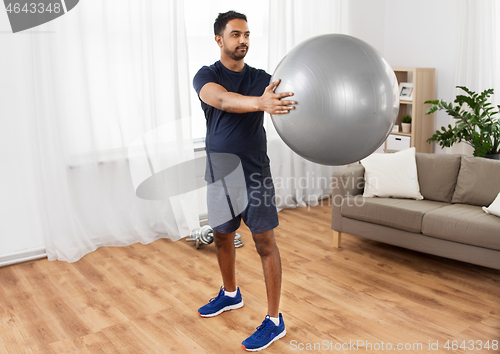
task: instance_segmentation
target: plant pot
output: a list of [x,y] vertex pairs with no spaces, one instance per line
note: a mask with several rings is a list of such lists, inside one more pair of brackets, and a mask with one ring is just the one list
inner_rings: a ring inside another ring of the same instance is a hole
[[500,160],[500,154],[486,154],[485,158],[493,159],[498,160]]
[[402,131],[404,133],[410,133],[411,131],[411,123],[401,123]]

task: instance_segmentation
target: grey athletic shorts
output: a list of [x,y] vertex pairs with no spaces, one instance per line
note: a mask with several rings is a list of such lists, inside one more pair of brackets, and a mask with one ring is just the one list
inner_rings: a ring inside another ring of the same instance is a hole
[[255,181],[247,188],[230,186],[226,185],[221,181],[209,185],[207,191],[208,220],[210,225],[215,231],[227,234],[236,231],[240,226],[242,219],[249,228],[252,233],[262,233],[276,228],[279,224],[277,210],[275,200],[275,191],[273,182],[271,177],[266,177],[261,180]]

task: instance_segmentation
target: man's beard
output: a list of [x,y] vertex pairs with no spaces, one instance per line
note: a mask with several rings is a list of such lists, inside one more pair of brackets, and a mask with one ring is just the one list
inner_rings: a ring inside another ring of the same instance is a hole
[[[239,46],[233,51],[228,53],[232,59],[237,60],[241,60],[245,58],[245,57],[248,52],[248,46],[242,45],[243,46]],[[241,52],[240,50],[244,48],[245,49],[246,49],[245,51]]]

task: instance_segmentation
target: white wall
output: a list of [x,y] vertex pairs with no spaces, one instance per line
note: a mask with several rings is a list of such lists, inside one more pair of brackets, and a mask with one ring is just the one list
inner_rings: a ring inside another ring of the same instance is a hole
[[[350,15],[351,34],[367,42],[375,47],[393,67],[431,67],[436,69],[436,99],[453,100],[455,83],[454,78],[456,73],[459,42],[458,33],[458,2],[454,0],[421,0],[417,1],[403,0],[350,0]],[[444,112],[438,112],[435,116],[435,130],[442,126],[449,124],[449,116]],[[440,147],[435,144],[435,153],[443,152]]]
[[[385,4],[385,0],[349,0],[349,11],[350,15],[349,20],[349,30],[351,35],[360,39],[370,44],[375,48],[385,57]],[[388,62],[393,66],[393,62]]]

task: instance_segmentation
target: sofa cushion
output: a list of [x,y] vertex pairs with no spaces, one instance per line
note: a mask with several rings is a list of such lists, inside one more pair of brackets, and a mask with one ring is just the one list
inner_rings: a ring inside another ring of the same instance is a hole
[[450,203],[454,192],[461,163],[461,155],[439,154],[416,153],[416,159],[419,185],[421,194],[425,199]]
[[500,161],[490,159],[475,157],[462,156],[461,165],[454,194],[453,193],[452,203],[468,204],[480,206],[487,206],[491,204],[500,191]]
[[500,218],[484,213],[481,207],[470,205],[458,204],[454,204],[430,211],[423,216],[422,233],[425,235],[466,244],[498,250],[500,250]]
[[424,200],[415,200],[388,198],[365,198],[361,196],[351,196],[344,199],[341,208],[341,212],[344,217],[373,223],[398,229],[416,233],[421,233],[421,228],[423,215],[427,212],[450,204]]
[[419,189],[415,156],[415,148],[414,147],[394,153],[388,154],[373,154],[359,161],[365,167],[365,183],[363,197],[388,197],[418,199],[423,199]]

